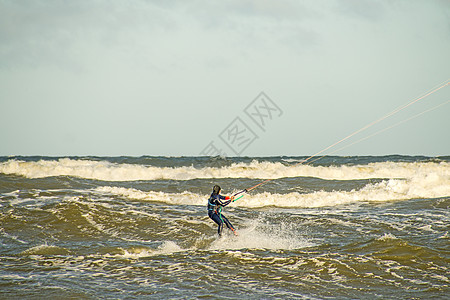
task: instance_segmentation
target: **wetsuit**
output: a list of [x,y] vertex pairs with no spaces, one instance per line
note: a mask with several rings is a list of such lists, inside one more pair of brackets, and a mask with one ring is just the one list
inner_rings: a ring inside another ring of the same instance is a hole
[[228,228],[235,232],[234,228],[227,218],[222,214],[221,213],[222,208],[230,203],[231,203],[230,197],[223,196],[219,194],[214,193],[213,192],[208,200],[208,215],[214,222],[218,224],[218,234],[221,235],[223,228],[223,227],[224,222]]

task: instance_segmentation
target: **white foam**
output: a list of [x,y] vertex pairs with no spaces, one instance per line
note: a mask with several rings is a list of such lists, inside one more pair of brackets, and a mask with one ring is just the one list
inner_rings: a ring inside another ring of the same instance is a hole
[[345,165],[335,166],[285,165],[281,163],[263,162],[237,163],[230,166],[217,168],[213,167],[197,168],[191,167],[159,167],[130,164],[118,164],[105,161],[73,160],[66,157],[58,160],[48,161],[42,160],[34,162],[28,162],[16,160],[10,160],[0,163],[0,173],[19,175],[29,178],[39,178],[53,176],[70,176],[108,181],[158,180],[166,179],[179,180],[187,180],[199,178],[230,178],[273,179],[287,177],[314,177],[326,179],[348,180],[353,179],[384,178],[411,178],[420,174],[430,176],[445,176],[450,177],[450,162],[381,162],[350,166]]
[[[350,203],[365,201],[380,201],[403,200],[418,198],[433,198],[446,197],[450,195],[450,177],[444,176],[440,176],[436,174],[426,175],[419,174],[415,177],[410,179],[392,179],[386,180],[373,184],[368,184],[360,190],[344,191],[318,191],[313,193],[303,194],[295,192],[284,194],[270,193],[268,192],[247,194],[236,202],[230,205],[236,206],[253,208],[270,206],[283,207],[314,207],[333,206]],[[111,194],[132,199],[147,201],[163,202],[164,203],[181,205],[204,205],[208,195],[188,192],[178,193],[153,192],[153,191],[146,192],[131,188],[105,186],[94,189],[96,193]]]
[[398,238],[394,235],[390,233],[384,233],[384,235],[378,238],[378,240],[383,241],[394,240]]
[[16,236],[10,234],[6,232],[5,231],[3,228],[0,228],[0,234],[5,237],[13,240],[23,244],[27,244],[28,242],[21,240]]
[[[186,251],[187,250],[182,248],[172,241],[165,241],[156,249],[152,249],[145,247],[131,247],[126,249],[120,248],[121,252],[120,254],[116,254],[111,256],[118,257],[136,259],[142,258],[159,255],[167,255],[175,253],[180,252]],[[110,256],[112,255],[107,255]]]
[[150,191],[146,192],[132,188],[116,187],[104,186],[106,187],[99,187],[94,190],[95,192],[105,194],[111,194],[136,200],[150,201],[155,202],[160,202],[177,205],[204,205],[206,195],[201,195],[189,192],[177,193],[170,193],[158,192]]
[[[268,178],[273,179],[285,177],[304,176],[343,180],[370,178],[387,178],[375,184],[369,184],[360,190],[344,191],[319,191],[307,194],[302,194],[295,192],[285,194],[269,193],[252,193],[232,204],[244,207],[263,207],[267,206],[288,207],[310,207],[333,206],[341,204],[362,201],[380,201],[401,200],[417,198],[437,198],[450,196],[450,162],[415,162],[411,163],[401,162],[383,162],[352,166],[310,166],[306,165],[286,166],[280,163],[263,162],[239,163],[228,167],[216,168],[211,167],[199,169],[193,167],[161,168],[148,166],[125,164],[117,164],[104,161],[74,160],[66,158],[60,160],[29,162],[10,160],[0,164],[0,172],[25,176],[31,178],[66,175],[98,179],[108,181],[171,179],[182,180],[198,178]],[[96,193],[112,194],[132,199],[147,201],[155,201],[180,205],[204,205],[208,195],[198,194],[187,191],[182,193],[146,192],[136,189],[110,186],[95,188]]]
[[[229,250],[250,248],[255,249],[266,249],[277,250],[282,249],[289,250],[302,248],[312,246],[313,244],[305,239],[298,231],[297,233],[295,228],[287,228],[286,224],[281,224],[281,226],[267,228],[257,220],[254,220],[246,227],[238,231],[238,236],[230,235],[226,234],[222,237],[213,242],[209,248],[209,250],[221,250],[225,249]],[[228,230],[224,227],[224,231]]]
[[21,253],[23,255],[65,255],[70,253],[70,251],[62,247],[54,246],[46,243],[41,245],[35,246],[26,250]]

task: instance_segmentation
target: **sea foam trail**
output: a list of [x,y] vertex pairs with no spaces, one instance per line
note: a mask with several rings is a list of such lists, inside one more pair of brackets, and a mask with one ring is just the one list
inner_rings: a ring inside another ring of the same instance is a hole
[[[296,192],[285,194],[270,193],[268,192],[248,194],[231,205],[236,205],[243,207],[253,208],[270,206],[283,207],[313,207],[334,206],[349,203],[371,201],[380,201],[403,200],[418,198],[435,198],[446,197],[450,195],[450,179],[437,176],[417,176],[411,179],[392,179],[386,180],[373,184],[368,184],[360,190],[344,191],[334,191],[330,192],[324,191],[302,194]],[[205,205],[208,195],[197,194],[189,192],[177,193],[169,193],[148,191],[147,192],[132,188],[104,186],[96,188],[93,192],[118,196],[136,200],[159,202],[176,205]]]
[[10,160],[0,163],[0,173],[24,176],[28,178],[38,178],[54,176],[70,176],[107,181],[161,180],[189,180],[199,178],[229,178],[274,179],[288,177],[315,177],[325,179],[347,180],[356,179],[383,178],[412,178],[418,175],[429,176],[433,175],[450,178],[450,162],[380,162],[363,165],[319,166],[301,165],[287,165],[277,162],[263,162],[253,161],[249,163],[237,163],[224,167],[212,167],[196,168],[192,166],[186,167],[159,167],[130,164],[120,164],[103,161],[75,160],[67,158],[51,161],[42,160],[34,162],[28,162],[16,160]]

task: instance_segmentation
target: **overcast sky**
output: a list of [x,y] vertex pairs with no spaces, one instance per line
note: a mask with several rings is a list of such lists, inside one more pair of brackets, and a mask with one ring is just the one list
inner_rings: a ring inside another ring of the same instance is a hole
[[[196,1],[0,1],[0,155],[198,155],[211,144],[230,156],[310,155],[319,151],[450,79],[450,0],[418,0],[268,1],[264,0]],[[450,155],[450,103],[336,153],[340,155],[374,155],[399,154]],[[355,137],[354,141],[450,100],[450,85]],[[258,96],[262,92],[267,96],[265,111]],[[234,129],[236,134],[246,130],[247,136],[230,136]],[[250,113],[259,107],[259,115]],[[258,127],[257,120],[266,122]]]

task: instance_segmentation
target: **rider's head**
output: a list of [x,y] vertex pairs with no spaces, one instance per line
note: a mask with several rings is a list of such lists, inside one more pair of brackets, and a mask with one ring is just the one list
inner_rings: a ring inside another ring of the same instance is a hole
[[221,189],[220,186],[216,185],[213,187],[213,194],[219,194]]

